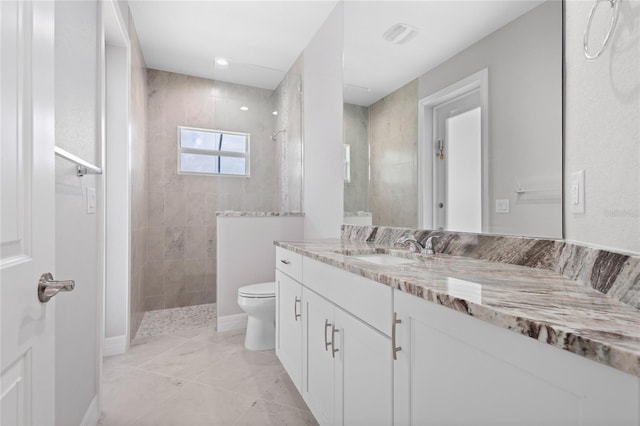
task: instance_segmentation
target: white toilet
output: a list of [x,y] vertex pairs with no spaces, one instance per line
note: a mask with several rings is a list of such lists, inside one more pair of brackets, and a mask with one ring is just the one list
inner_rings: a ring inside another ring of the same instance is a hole
[[238,289],[238,305],[247,313],[248,318],[245,341],[245,347],[250,350],[267,350],[275,348],[275,307],[276,303],[275,286],[275,282],[269,282],[244,286]]

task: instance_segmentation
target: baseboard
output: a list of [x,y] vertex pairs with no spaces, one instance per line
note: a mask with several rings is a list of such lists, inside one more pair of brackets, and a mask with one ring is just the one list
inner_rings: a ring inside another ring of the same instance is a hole
[[91,402],[79,426],[95,426],[98,424],[100,417],[99,407],[98,400],[98,396],[96,395]]
[[229,315],[217,318],[217,331],[219,332],[233,330],[237,330],[246,328],[247,324],[247,313],[242,313],[244,314]]
[[126,334],[121,336],[117,336],[105,338],[103,344],[103,356],[109,356],[121,354],[126,353],[127,348]]

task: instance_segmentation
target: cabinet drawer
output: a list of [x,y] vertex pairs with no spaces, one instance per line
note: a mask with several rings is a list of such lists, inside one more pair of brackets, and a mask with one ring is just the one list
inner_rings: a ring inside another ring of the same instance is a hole
[[302,256],[280,247],[276,247],[276,269],[277,269],[286,274],[295,280],[301,282],[302,280]]
[[391,334],[392,288],[387,286],[354,274],[303,256],[304,285],[332,302],[361,320],[389,336]]

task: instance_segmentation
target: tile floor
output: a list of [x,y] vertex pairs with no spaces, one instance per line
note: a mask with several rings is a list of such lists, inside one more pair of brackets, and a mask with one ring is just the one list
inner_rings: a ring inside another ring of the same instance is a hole
[[102,401],[101,426],[124,425],[261,425],[318,425],[273,351],[252,352],[244,348],[244,331],[216,332],[213,326],[191,328],[182,326],[177,330],[168,326],[165,333],[155,327],[156,335],[136,336],[128,353],[105,358],[103,366]]

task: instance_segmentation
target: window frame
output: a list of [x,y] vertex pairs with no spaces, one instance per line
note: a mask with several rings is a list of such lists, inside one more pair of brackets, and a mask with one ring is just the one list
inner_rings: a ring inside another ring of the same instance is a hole
[[[201,128],[189,126],[177,126],[177,171],[178,175],[218,176],[242,178],[250,178],[250,167],[251,163],[250,159],[251,133]],[[223,151],[204,149],[182,147],[181,142],[181,132],[183,129],[188,130],[193,130],[202,132],[228,134],[233,135],[240,135],[246,137],[246,153],[228,151]],[[242,175],[238,174],[214,173],[208,172],[181,171],[181,153],[216,156],[244,158],[246,162],[246,174]]]

